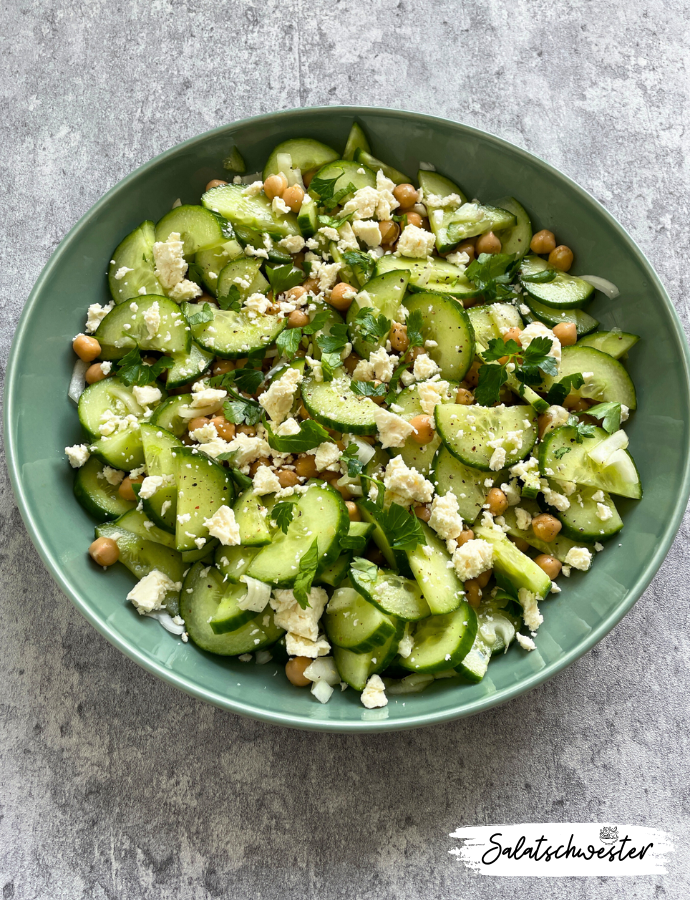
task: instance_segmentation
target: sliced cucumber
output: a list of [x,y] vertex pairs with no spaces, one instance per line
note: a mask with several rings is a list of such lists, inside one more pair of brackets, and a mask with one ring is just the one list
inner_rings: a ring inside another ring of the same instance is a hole
[[480,293],[465,276],[462,269],[442,259],[435,257],[426,261],[398,256],[391,254],[382,256],[376,263],[376,275],[382,275],[393,270],[406,269],[410,272],[409,288],[413,291],[431,292],[450,295],[460,300],[474,298]]
[[237,630],[257,616],[256,611],[241,608],[238,603],[247,593],[247,587],[243,584],[226,584],[221,596],[217,611],[209,620],[209,624],[214,634],[223,634]]
[[184,620],[189,637],[198,647],[211,653],[226,656],[234,656],[259,650],[272,644],[283,634],[283,629],[278,628],[275,624],[272,611],[268,610],[258,614],[236,630],[221,634],[215,634],[209,622],[218,612],[224,592],[224,586],[220,572],[212,567],[205,567],[200,563],[196,563],[190,570],[185,578],[180,599],[180,614]]
[[356,502],[361,515],[364,522],[373,525],[372,539],[384,557],[388,565],[397,570],[400,569],[401,556],[405,556],[399,551],[394,551],[379,521],[379,511],[375,504],[369,499],[363,498]]
[[173,535],[159,528],[149,520],[146,514],[138,509],[133,509],[126,512],[112,524],[120,528],[137,535],[145,540],[149,540],[162,545],[171,549],[175,549],[175,540]]
[[212,295],[216,296],[219,275],[227,263],[242,256],[243,248],[235,238],[218,246],[199,251],[195,255],[194,264],[201,277],[203,282],[207,289]]
[[115,519],[134,507],[135,503],[124,499],[118,494],[119,484],[111,485],[103,474],[103,464],[93,455],[77,472],[74,484],[74,493],[77,500],[88,513],[100,521],[105,521]]
[[[616,402],[626,405],[631,411],[636,409],[636,392],[633,382],[622,364],[605,352],[578,344],[563,348],[557,379],[559,380],[574,373],[589,373],[584,385],[572,392],[577,396],[599,402]],[[544,384],[547,391],[556,379],[550,376],[544,376]]]
[[639,336],[629,333],[617,331],[611,331],[592,334],[578,340],[578,346],[588,346],[606,353],[616,359],[620,359],[624,355],[640,340]]
[[425,196],[434,195],[443,198],[455,194],[459,196],[462,203],[467,203],[467,196],[458,185],[449,179],[435,172],[421,169],[417,173],[418,182],[423,191]]
[[235,519],[239,527],[242,546],[263,546],[271,542],[271,531],[264,498],[253,493],[253,489],[247,489],[236,501],[234,507]]
[[371,603],[387,614],[406,621],[415,621],[431,615],[429,606],[416,582],[390,571],[379,569],[374,563],[362,558],[356,558],[352,563],[350,577],[355,588]]
[[[251,319],[248,312],[225,310],[214,308],[212,320],[190,326],[193,339],[205,350],[219,357],[232,359],[243,358],[249,354],[266,348],[275,341],[277,337],[286,326],[286,319],[268,315],[258,315]],[[187,319],[202,309],[202,304],[183,304],[183,310]]]
[[436,236],[436,245],[440,254],[446,254],[455,248],[458,244],[467,239],[491,231],[499,231],[511,228],[516,225],[516,216],[506,210],[491,206],[473,205],[470,210],[462,206],[453,210],[439,210],[442,216],[436,216],[433,210],[430,215],[430,223]]
[[250,565],[247,574],[261,581],[280,587],[292,587],[299,570],[300,561],[316,539],[318,548],[319,564],[317,572],[326,568],[339,556],[342,536],[348,532],[349,516],[340,494],[328,485],[314,482],[296,503],[293,518],[288,527],[287,533],[280,531],[275,534],[271,544],[262,548]]
[[434,340],[438,345],[428,351],[430,357],[440,366],[442,378],[451,381],[461,381],[471,366],[475,356],[475,345],[474,332],[469,318],[466,312],[458,302],[450,297],[429,293],[408,294],[403,303],[410,313],[418,309],[422,317],[422,336],[425,341]]
[[513,197],[508,196],[492,202],[492,206],[504,209],[516,216],[516,223],[511,227],[498,231],[497,235],[501,241],[502,247],[501,252],[505,254],[515,254],[518,259],[523,257],[528,253],[533,231],[531,220],[525,208]]
[[271,201],[262,193],[249,196],[244,194],[245,185],[228,184],[208,190],[202,197],[203,206],[227,218],[233,225],[244,226],[263,233],[267,233],[276,238],[280,238],[300,233],[294,213],[284,214],[274,212]]
[[102,437],[91,446],[91,452],[104,463],[112,467],[128,471],[141,466],[144,462],[144,457],[139,430],[138,426],[107,437]]
[[426,540],[426,547],[431,548],[431,555],[424,551],[424,545],[418,545],[412,550],[407,550],[407,558],[413,574],[434,616],[451,612],[459,607],[463,601],[464,593],[463,586],[456,574],[444,544],[428,526],[421,522]]
[[[408,438],[402,448],[390,448],[391,455],[401,455],[407,465],[415,468],[424,475],[428,474],[431,469],[436,451],[441,443],[441,438],[435,433],[432,441],[424,446],[417,443],[412,437]],[[424,412],[419,399],[418,386],[416,384],[402,390],[395,400],[395,404],[403,410],[397,413],[405,420],[409,421]],[[454,402],[457,391],[458,383],[451,383],[448,392],[442,395],[442,402],[449,403]]]
[[633,499],[640,499],[643,495],[638,473],[632,458],[626,450],[617,451],[617,457],[613,464],[603,467],[596,465],[588,454],[597,446],[610,436],[603,429],[597,427],[593,436],[585,437],[578,435],[575,426],[562,426],[546,434],[539,447],[539,461],[542,474],[547,475],[561,481],[572,481],[579,485],[584,485]]
[[[127,236],[114,251],[108,268],[108,278],[111,295],[117,304],[139,297],[140,288],[144,288],[147,294],[162,295],[163,289],[155,274],[154,268],[153,247],[155,240],[155,227],[153,222],[145,221]],[[123,270],[127,270],[118,278],[114,277]]]
[[198,251],[218,246],[226,240],[222,227],[220,219],[206,208],[198,205],[182,205],[169,211],[156,225],[155,238],[157,242],[165,242],[171,233],[178,233],[184,244],[184,257],[190,257]]
[[251,247],[258,250],[265,249],[267,253],[267,259],[272,262],[283,264],[291,262],[291,254],[285,250],[276,245],[265,246],[264,237],[261,233],[252,229],[242,226],[236,225],[234,229],[235,235],[242,248]]
[[[175,301],[163,296],[146,295],[138,297],[129,304],[121,304],[112,309],[101,322],[94,336],[101,345],[101,357],[108,360],[119,359],[136,346],[141,350],[163,352],[167,354],[185,354],[190,350],[191,339],[179,306]],[[156,303],[159,317],[156,332],[151,336],[145,316]]]
[[419,673],[432,673],[454,668],[464,659],[471,649],[477,632],[477,617],[474,611],[464,599],[457,609],[445,615],[434,615],[423,620],[415,627],[413,634],[413,648],[409,657],[400,659],[400,664],[403,668]]
[[524,588],[541,598],[545,598],[551,590],[551,580],[541,568],[529,557],[524,554],[506,537],[504,533],[495,528],[483,526],[475,526],[473,530],[476,538],[484,539],[493,545],[493,571],[499,585],[518,590]]
[[358,123],[354,122],[351,128],[343,153],[343,159],[348,160],[354,159],[354,154],[358,149],[366,152],[370,152],[370,148],[364,131]]
[[371,675],[376,674],[386,669],[397,653],[397,648],[403,632],[403,625],[401,621],[395,634],[391,636],[385,644],[377,648],[364,653],[356,653],[350,650],[336,646],[334,646],[332,652],[337,668],[342,680],[355,690],[362,691]]
[[[609,539],[623,528],[623,522],[610,495],[606,492],[583,486],[570,496],[570,506],[567,510],[554,512],[562,523],[562,534],[579,543],[583,541],[602,542]],[[599,514],[603,512],[605,516],[610,512],[610,517],[603,520]],[[553,489],[559,491],[558,482],[553,482]]]
[[[552,556],[564,563],[569,551],[578,546],[586,546],[583,536],[573,539],[565,534],[563,530],[550,542],[543,541],[535,535],[531,524],[527,530],[519,529],[517,525],[516,507],[509,507],[504,514],[505,524],[508,529],[507,533],[513,537],[522,539],[541,553]],[[523,497],[518,506],[534,517],[540,514],[542,510],[537,502]],[[588,547],[593,553],[593,547]],[[558,490],[557,485],[553,489]]]
[[375,434],[377,430],[375,418],[377,406],[369,397],[361,397],[352,391],[350,377],[340,368],[331,382],[317,382],[313,377],[305,378],[301,385],[302,397],[306,408],[310,415],[323,425],[341,432],[356,434]]
[[[337,178],[333,192],[337,193],[350,185],[356,190],[366,187],[376,187],[376,175],[371,169],[359,162],[349,161],[342,158],[323,165],[314,175],[314,179],[321,179],[330,180]],[[343,196],[340,202],[342,206],[351,197],[353,191]],[[310,194],[317,204],[320,198],[310,187]]]
[[170,432],[178,438],[183,436],[188,430],[189,419],[179,415],[182,408],[188,408],[193,398],[191,393],[171,397],[163,401],[155,410],[150,422],[151,425],[157,425]]
[[383,340],[376,343],[365,341],[361,338],[356,321],[357,314],[364,308],[371,308],[373,314],[377,317],[382,314],[391,321],[400,321],[400,308],[406,292],[409,276],[407,271],[395,270],[373,278],[366,285],[366,290],[363,294],[359,294],[349,308],[346,320],[349,326],[351,338],[355,352],[363,358],[368,359],[370,353],[384,344]]
[[103,421],[103,415],[108,411],[122,417],[129,415],[133,415],[140,419],[144,413],[143,407],[138,403],[133,394],[133,387],[124,385],[118,377],[111,377],[87,386],[79,398],[78,411],[80,423],[90,437],[96,439],[101,438],[99,428]]
[[[174,472],[172,448],[183,446],[175,435],[159,426],[144,423],[140,427],[140,433],[148,475],[165,475],[172,476]],[[174,483],[160,487],[151,497],[142,499],[143,510],[151,521],[165,531],[174,534],[176,526],[177,500],[177,489]]]
[[597,320],[583,310],[577,308],[567,309],[557,309],[544,305],[529,294],[525,294],[524,299],[533,317],[550,328],[563,323],[572,323],[576,325],[578,336],[585,335],[597,328],[599,324]]
[[352,557],[351,552],[343,553],[331,564],[323,570],[315,580],[320,584],[333,588],[341,585],[349,575],[349,570]]
[[222,505],[232,505],[234,497],[234,487],[226,470],[218,463],[193,448],[185,447],[177,447],[172,449],[174,473],[178,491],[177,505],[176,544],[178,550],[195,550],[203,540],[202,547],[211,544],[208,528],[204,524],[204,519],[210,519]]
[[374,524],[360,521],[350,521],[348,533],[347,537],[348,547],[354,551],[359,555],[363,552],[372,536],[374,529]]
[[382,646],[397,632],[397,626],[391,618],[351,587],[342,587],[335,591],[326,609],[324,616],[324,626],[327,635],[332,644],[360,654]]
[[176,389],[197,380],[207,371],[211,364],[215,354],[205,350],[192,340],[189,352],[177,355],[173,357],[174,362],[172,367],[167,371],[166,386],[168,390]]
[[[555,279],[551,282],[540,284],[523,280],[523,287],[528,294],[548,307],[557,308],[579,308],[585,305],[591,298],[594,291],[593,286],[578,278],[562,272],[554,270],[556,274]],[[523,279],[534,275],[551,267],[547,261],[539,257],[530,255],[524,258],[521,265],[520,272]]]
[[302,236],[306,238],[311,237],[315,234],[319,227],[318,220],[318,207],[309,194],[305,194],[299,213],[297,215],[297,222]]
[[477,617],[478,627],[472,646],[462,661],[454,666],[455,671],[471,683],[479,683],[486,674],[492,655],[491,647],[483,636],[481,631],[482,617],[481,613],[475,613]]
[[227,577],[230,582],[235,583],[239,583],[241,576],[247,574],[250,564],[260,551],[262,547],[252,547],[236,546],[226,547],[220,546],[216,551],[215,563],[223,575]]
[[366,150],[359,148],[355,152],[354,159],[358,162],[367,166],[375,172],[382,170],[384,175],[396,184],[410,183],[410,179],[407,175],[379,160]]
[[488,489],[484,483],[487,479],[486,472],[466,465],[452,455],[446,447],[441,445],[433,461],[431,479],[435,486],[437,495],[443,496],[449,491],[453,491],[458,503],[459,513],[467,523],[472,523],[478,516],[486,499]]
[[234,285],[239,292],[238,301],[242,302],[253,293],[266,293],[269,285],[261,272],[261,259],[241,257],[231,261],[221,270],[217,285],[217,296],[222,297],[227,296]]
[[[537,413],[531,406],[499,407],[466,406],[459,404],[438,405],[435,409],[436,428],[444,444],[453,456],[465,465],[484,471],[490,471],[490,463],[495,449],[488,445],[501,438],[505,441],[506,458],[500,468],[511,466],[527,456],[534,445],[537,435]],[[522,444],[518,446],[507,437],[512,431],[521,433]]]
[[329,146],[311,138],[298,138],[285,141],[277,145],[271,153],[263,170],[263,179],[265,180],[271,175],[276,174],[281,171],[278,155],[290,155],[292,169],[300,169],[301,173],[311,172],[338,158],[337,152]]

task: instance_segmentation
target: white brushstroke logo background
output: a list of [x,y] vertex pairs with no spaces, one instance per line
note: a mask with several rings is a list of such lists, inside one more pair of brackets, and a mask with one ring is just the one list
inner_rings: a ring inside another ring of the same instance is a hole
[[511,825],[499,825],[459,828],[449,836],[462,841],[462,845],[450,850],[466,867],[480,874],[496,876],[564,877],[575,876],[580,877],[666,875],[666,855],[674,851],[668,834],[661,830],[631,825],[603,823],[527,823]]

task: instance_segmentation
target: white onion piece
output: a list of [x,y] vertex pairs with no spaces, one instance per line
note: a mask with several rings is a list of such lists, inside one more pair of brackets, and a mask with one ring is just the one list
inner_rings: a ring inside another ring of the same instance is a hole
[[578,278],[592,285],[597,290],[603,293],[610,299],[614,299],[619,296],[620,292],[618,288],[611,282],[598,276],[586,275],[577,275]]
[[321,680],[312,684],[311,692],[317,700],[324,704],[328,702],[333,693],[333,688],[325,680]]
[[272,654],[269,650],[261,650],[256,652],[255,657],[255,663],[260,666],[269,662],[273,659]]
[[90,364],[78,358],[75,364],[70,381],[68,392],[68,398],[78,405],[79,399],[85,388],[85,374]]
[[333,657],[321,657],[314,660],[304,671],[304,677],[315,683],[319,681],[326,681],[329,685],[334,686],[340,682],[340,676],[336,667]]
[[404,678],[386,687],[386,692],[391,695],[414,693],[418,693],[426,689],[434,680],[434,676],[430,674],[419,674],[415,673]]
[[435,172],[436,170],[435,166],[429,162],[421,161],[419,163],[419,167],[421,170]]
[[596,464],[600,466],[606,466],[613,453],[619,450],[625,450],[629,443],[628,438],[624,431],[620,430],[614,433],[594,447],[588,454],[591,460]]
[[151,618],[157,619],[164,629],[174,635],[182,635],[186,629],[184,624],[177,625],[166,611],[159,611],[149,614]]
[[259,181],[263,182],[263,177],[262,172],[256,172],[256,173],[245,175],[241,177],[241,183],[248,185],[253,183]]
[[269,602],[271,593],[271,586],[247,575],[242,575],[239,580],[247,585],[247,594],[242,597],[238,600],[238,607],[244,610],[249,610],[259,613],[263,611]]
[[178,208],[178,207],[182,206],[181,198],[177,198],[172,205],[172,209]]
[[350,441],[356,444],[357,448],[357,457],[360,464],[365,465],[372,459],[375,454],[375,448],[371,445],[355,436],[351,436]]

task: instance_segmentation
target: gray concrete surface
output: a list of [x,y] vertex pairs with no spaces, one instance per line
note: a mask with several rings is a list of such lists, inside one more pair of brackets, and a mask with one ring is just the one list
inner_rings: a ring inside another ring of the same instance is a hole
[[[689,689],[687,596],[689,535],[686,522],[660,574],[628,617],[587,657],[535,692],[478,718],[411,733],[354,738],[291,732],[233,717],[178,693],[123,658],[82,620],[52,582],[27,538],[2,469],[0,628],[0,888],[3,900],[127,898],[133,900],[296,897],[431,900],[503,900],[507,898],[687,898],[690,880],[687,698]],[[67,229],[111,186],[135,167],[176,142],[231,119],[293,106],[345,103],[383,105],[437,113],[488,129],[551,161],[593,193],[624,223],[658,269],[686,322],[689,75],[688,12],[681,0],[628,0],[617,5],[596,0],[556,4],[542,0],[397,0],[177,0],[7,1],[0,33],[1,356],[6,360],[15,323],[36,276]],[[549,820],[582,821],[610,820],[663,827],[675,833],[677,849],[667,876],[627,881],[608,879],[494,879],[470,875],[449,854],[448,833],[460,825]],[[671,697],[665,688],[670,674],[679,690]]]

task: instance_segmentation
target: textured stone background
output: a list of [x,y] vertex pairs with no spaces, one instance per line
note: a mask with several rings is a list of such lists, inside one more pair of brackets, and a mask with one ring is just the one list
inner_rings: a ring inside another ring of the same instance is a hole
[[[291,732],[233,717],[173,690],[122,657],[87,625],[54,586],[27,537],[2,470],[0,635],[0,888],[3,900],[111,898],[138,900],[295,897],[432,900],[502,900],[506,898],[686,898],[690,881],[687,701],[688,690],[687,521],[658,578],[626,619],[589,655],[537,691],[483,716],[430,730],[358,738]],[[628,0],[624,3],[478,0],[255,0],[109,0],[8,0],[0,33],[1,356],[5,362],[18,315],[38,273],[67,230],[104,192],[132,169],[175,143],[235,118],[287,107],[344,103],[400,107],[447,116],[487,129],[551,161],[593,193],[623,222],[658,269],[685,320],[687,224],[688,13],[681,0]],[[583,879],[523,881],[472,877],[448,855],[448,833],[461,824],[546,821],[625,821],[674,831],[677,848],[668,876],[627,881]],[[679,689],[668,695],[669,676]]]

